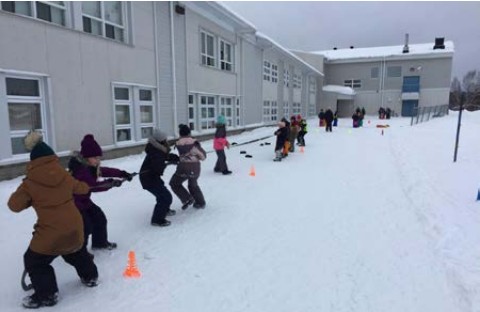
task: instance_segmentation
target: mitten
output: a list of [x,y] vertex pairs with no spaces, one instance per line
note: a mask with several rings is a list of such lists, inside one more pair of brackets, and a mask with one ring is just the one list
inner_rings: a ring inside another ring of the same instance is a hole
[[114,179],[113,179],[111,183],[112,183],[112,187],[119,187],[121,186],[123,182],[122,180]]
[[171,164],[178,164],[179,160],[180,160],[178,155],[171,153],[168,156],[168,163]]
[[130,182],[130,180],[131,182],[134,176],[134,174],[126,172],[127,171],[122,171],[123,178],[124,178],[128,181]]

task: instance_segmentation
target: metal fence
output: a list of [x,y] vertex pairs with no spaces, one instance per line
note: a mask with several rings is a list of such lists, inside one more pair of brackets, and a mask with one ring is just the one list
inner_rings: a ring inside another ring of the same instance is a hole
[[411,125],[412,127],[415,123],[416,124],[424,122],[429,121],[430,118],[442,117],[446,115],[448,115],[449,109],[448,103],[444,105],[433,106],[427,107],[416,107],[414,110],[411,120]]

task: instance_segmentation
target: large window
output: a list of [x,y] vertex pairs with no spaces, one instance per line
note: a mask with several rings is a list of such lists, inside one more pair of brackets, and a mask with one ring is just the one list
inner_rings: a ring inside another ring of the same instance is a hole
[[371,79],[378,79],[379,77],[379,67],[375,67],[371,68]]
[[2,10],[22,15],[30,16],[36,18],[60,25],[66,26],[66,7],[65,2],[61,1],[1,1],[1,6]]
[[264,100],[263,103],[263,121],[267,123],[269,123],[277,120],[278,108],[277,101]]
[[271,63],[269,61],[265,60],[264,59],[263,66],[263,80],[268,81],[272,80],[271,79]]
[[273,83],[277,83],[278,81],[278,66],[276,64],[272,63],[271,66],[271,82]]
[[298,88],[300,89],[302,88],[302,84],[301,75],[298,75],[294,74],[293,77],[293,86],[294,88]]
[[43,92],[43,79],[24,77],[9,77],[5,77],[6,97],[8,109],[8,119],[10,128],[11,150],[13,155],[16,155],[28,153],[24,146],[23,139],[29,130],[37,130],[43,133],[46,138],[46,132],[44,119],[45,109],[45,102]]
[[196,105],[195,107],[196,100],[195,102],[196,99],[194,94],[189,94],[188,97],[188,118],[189,126],[192,131],[196,130]]
[[203,65],[215,67],[215,39],[213,35],[207,33],[202,31],[201,34],[201,51],[202,63]]
[[297,102],[293,102],[292,105],[292,114],[295,115],[301,114],[301,103]]
[[228,126],[232,126],[233,124],[233,112],[234,114],[233,107],[233,101],[234,99],[230,97],[220,97],[219,111],[219,115],[223,115],[225,118],[227,127]]
[[220,40],[220,66],[221,70],[232,71],[233,71],[233,54],[232,45],[224,40]]
[[289,102],[288,101],[284,101],[283,110],[283,114],[285,118],[289,119],[290,110],[289,106]]
[[83,31],[123,42],[125,41],[125,26],[124,18],[125,14],[124,3],[119,1],[89,1],[91,2],[82,1],[82,11]]
[[155,123],[155,115],[154,110],[155,106],[154,93],[154,89],[125,85],[116,85],[113,89],[114,96],[115,120],[115,139],[117,143],[122,142],[140,141],[146,139],[151,136]]
[[215,128],[216,118],[216,112],[215,97],[213,96],[202,96],[204,95],[200,96],[200,126],[202,130],[211,129]]
[[284,70],[284,86],[288,88],[290,83],[290,77],[289,72],[288,70]]
[[361,80],[357,79],[352,79],[354,80],[344,80],[344,86],[349,87],[356,89],[361,88]]

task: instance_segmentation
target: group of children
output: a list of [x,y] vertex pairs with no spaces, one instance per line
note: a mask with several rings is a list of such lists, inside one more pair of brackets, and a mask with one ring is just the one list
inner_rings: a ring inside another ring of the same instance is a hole
[[305,146],[305,135],[308,133],[307,128],[307,123],[305,119],[304,120],[300,114],[296,116],[291,116],[290,123],[286,118],[282,118],[278,125],[278,129],[273,133],[276,137],[275,152],[275,156],[274,161],[280,161],[284,158],[287,157],[289,152],[295,152],[295,140],[297,140],[297,145],[301,146]]
[[[101,166],[102,149],[92,134],[85,135],[81,143],[80,151],[74,152],[68,163],[69,172],[64,169],[54,151],[44,142],[41,133],[32,130],[24,139],[25,147],[30,151],[30,161],[27,165],[26,177],[8,201],[9,208],[16,213],[32,206],[36,210],[37,219],[30,244],[24,255],[24,265],[32,283],[34,293],[24,298],[23,303],[24,308],[36,308],[55,305],[58,300],[58,290],[54,270],[50,263],[59,255],[68,263],[74,267],[82,283],[88,287],[98,286],[98,271],[94,261],[94,255],[87,251],[88,238],[92,236],[91,249],[116,249],[117,244],[108,240],[107,219],[102,209],[91,200],[91,193],[107,191],[114,187],[120,187],[124,181],[131,181],[136,174],[118,169]],[[176,170],[169,182],[171,189],[182,203],[182,210],[192,206],[198,209],[205,209],[206,201],[198,183],[201,169],[200,162],[206,159],[206,153],[199,141],[192,137],[190,128],[182,123],[178,128],[180,136],[175,145],[179,155],[172,153],[165,133],[159,129],[154,130],[145,147],[145,157],[139,172],[141,186],[157,198],[151,219],[151,225],[161,227],[171,225],[165,217],[175,215],[175,210],[170,209],[173,199],[162,178],[166,166],[171,164],[176,165]],[[229,148],[230,144],[226,138],[225,117],[219,116],[217,120],[214,147],[218,157],[214,171],[227,175],[232,173],[227,166],[224,148]],[[187,189],[182,185],[187,180]]]

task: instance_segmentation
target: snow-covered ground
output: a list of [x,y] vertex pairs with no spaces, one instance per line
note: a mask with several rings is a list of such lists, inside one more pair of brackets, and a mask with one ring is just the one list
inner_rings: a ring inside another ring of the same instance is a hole
[[[457,163],[452,163],[458,113],[410,127],[410,119],[379,120],[373,116],[367,116],[364,128],[351,129],[351,120],[342,118],[332,134],[319,129],[317,120],[311,119],[304,154],[298,150],[280,163],[273,162],[274,128],[269,127],[230,137],[230,141],[239,143],[268,136],[265,140],[234,147],[227,151],[227,162],[234,173],[230,176],[215,174],[212,169],[217,156],[211,152],[202,166],[203,172],[199,182],[207,201],[207,209],[181,211],[176,196],[172,208],[178,211],[169,228],[152,227],[149,223],[155,197],[142,189],[137,178],[117,189],[93,195],[93,199],[106,212],[109,222],[109,239],[118,243],[120,248],[111,252],[94,251],[101,283],[97,288],[86,288],[81,285],[73,269],[58,258],[54,263],[60,290],[60,300],[57,306],[43,309],[50,311],[89,311],[118,312],[133,308],[137,311],[204,312],[305,312],[310,311],[401,312],[480,311],[480,202],[476,201],[480,180],[480,112],[464,112]],[[20,277],[23,270],[23,254],[28,245],[36,217],[33,208],[16,215],[5,206],[8,198],[21,182],[21,178],[0,182],[0,199],[5,205],[0,211],[0,311],[24,311],[19,302],[25,294],[20,287]],[[104,165],[138,172],[143,159],[143,154],[114,160],[104,161]],[[122,276],[130,249],[135,252],[142,278],[126,279]],[[168,182],[174,168],[169,166],[163,178]],[[388,124],[383,136],[376,124]],[[211,151],[213,142],[207,141],[202,145]],[[245,158],[241,150],[247,151],[254,158]],[[249,175],[252,165],[256,171],[255,178]],[[259,145],[268,141],[273,145]]]

